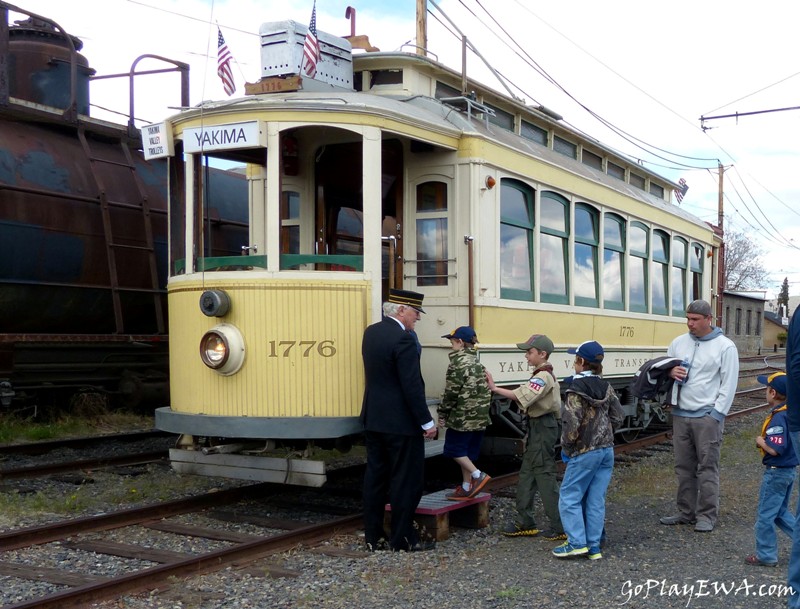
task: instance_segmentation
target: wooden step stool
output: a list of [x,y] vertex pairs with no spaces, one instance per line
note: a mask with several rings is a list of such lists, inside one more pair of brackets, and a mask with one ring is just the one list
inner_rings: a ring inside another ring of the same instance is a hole
[[[450,535],[450,525],[466,528],[486,528],[489,523],[489,501],[492,495],[488,493],[480,493],[471,499],[455,501],[447,500],[446,496],[452,493],[453,489],[447,489],[423,496],[416,510],[414,519],[420,529],[438,541],[446,540]],[[391,506],[387,502],[385,506],[384,528],[390,531],[391,515]]]

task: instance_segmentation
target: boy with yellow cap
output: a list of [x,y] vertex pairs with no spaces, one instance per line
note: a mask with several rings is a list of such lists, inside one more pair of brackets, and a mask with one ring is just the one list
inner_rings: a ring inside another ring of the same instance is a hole
[[764,375],[758,376],[758,382],[766,386],[766,397],[771,409],[762,427],[761,434],[756,437],[756,444],[762,454],[762,462],[765,467],[760,493],[755,529],[756,553],[745,557],[745,563],[754,566],[776,567],[778,559],[776,526],[791,538],[794,530],[794,517],[790,512],[789,507],[798,461],[788,429],[786,396],[787,390],[786,374],[780,371],[768,376]]

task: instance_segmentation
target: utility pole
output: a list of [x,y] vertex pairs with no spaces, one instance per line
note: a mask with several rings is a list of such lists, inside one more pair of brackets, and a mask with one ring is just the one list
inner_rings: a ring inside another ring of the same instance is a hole
[[416,54],[423,56],[427,56],[427,0],[417,0],[416,5],[416,21],[417,31],[416,38],[417,42],[416,47]]
[[[724,173],[725,167],[718,160],[718,228],[721,240],[719,249],[718,270],[718,278],[716,312],[717,327],[722,328],[723,302],[725,283],[725,254],[724,231],[723,195]],[[729,329],[725,328],[726,332]]]

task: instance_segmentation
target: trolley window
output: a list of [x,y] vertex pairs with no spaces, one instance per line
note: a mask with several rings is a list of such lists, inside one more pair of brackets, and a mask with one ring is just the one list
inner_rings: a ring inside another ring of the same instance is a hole
[[645,190],[645,177],[631,172],[629,176],[629,183],[634,186],[642,190]]
[[569,300],[567,289],[568,247],[569,205],[567,200],[562,196],[552,192],[544,192],[541,197],[540,205],[541,211],[540,246],[541,300],[545,302],[566,304]]
[[629,230],[630,244],[630,267],[629,280],[630,284],[629,305],[631,311],[640,312],[648,312],[648,300],[647,296],[648,280],[649,236],[647,227],[639,222],[632,222]]
[[582,153],[582,163],[595,169],[602,171],[602,165],[603,161],[602,157],[587,150],[583,148]]
[[660,199],[664,199],[664,188],[656,183],[650,182],[650,193],[660,198]]
[[548,146],[548,131],[524,120],[521,121],[520,134],[523,137],[543,146]]
[[508,179],[501,179],[500,245],[500,279],[501,297],[518,300],[533,301],[533,267],[534,191],[523,183]]
[[300,254],[300,196],[298,192],[290,191],[284,191],[281,196],[281,209],[280,250],[282,254]]
[[688,242],[684,239],[680,237],[673,237],[672,265],[672,315],[681,317],[684,316],[687,303],[686,298],[687,272],[687,256]]
[[652,250],[652,313],[657,314],[668,314],[669,257],[669,238],[667,234],[660,230],[653,231]]
[[697,243],[692,243],[690,260],[691,282],[691,288],[692,290],[691,299],[694,300],[702,298],[703,276],[704,247]]
[[603,295],[605,308],[617,310],[624,310],[624,278],[625,242],[625,219],[612,214],[606,214],[604,218],[604,249],[603,272]]
[[625,177],[625,168],[614,163],[610,161],[607,164],[607,174],[611,176],[624,181]]
[[557,152],[572,158],[577,159],[577,145],[558,136],[554,136],[553,143],[553,150]]
[[588,205],[579,203],[575,207],[575,218],[574,271],[572,279],[576,305],[583,306],[598,307],[598,254],[599,242],[598,211]]
[[416,236],[417,254],[417,286],[446,286],[448,282],[448,222],[447,183],[432,181],[417,185],[417,206]]

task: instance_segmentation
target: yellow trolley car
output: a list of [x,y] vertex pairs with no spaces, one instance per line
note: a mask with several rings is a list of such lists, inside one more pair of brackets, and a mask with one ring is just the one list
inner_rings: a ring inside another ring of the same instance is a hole
[[[685,330],[685,306],[692,298],[713,298],[719,241],[711,227],[677,207],[671,200],[676,185],[563,124],[551,110],[525,105],[471,80],[431,59],[404,52],[352,54],[349,40],[319,33],[322,56],[315,79],[299,76],[305,27],[290,21],[262,25],[262,79],[241,98],[202,104],[142,130],[146,153],[169,156],[171,171],[169,300],[171,405],[156,412],[157,427],[183,435],[171,458],[181,471],[304,484],[322,484],[325,467],[265,450],[276,445],[331,441],[341,447],[357,432],[364,383],[360,344],[365,326],[378,320],[390,286],[424,293],[426,314],[418,325],[427,395],[433,400],[442,393],[449,344],[438,337],[460,325],[471,324],[480,338],[480,358],[500,384],[517,384],[530,377],[523,355],[514,345],[536,331],[549,334],[558,347],[551,360],[559,376],[569,375],[572,358],[565,349],[592,338],[606,346],[605,376],[621,390],[628,415],[626,433],[634,434],[665,415],[628,397],[624,387],[643,362],[665,351],[671,339]],[[214,204],[205,197],[206,168],[220,161],[242,165],[249,183],[248,224],[240,230],[242,256],[211,258],[208,227],[219,221]],[[502,450],[521,438],[498,404],[495,440],[486,439],[489,450]]]

